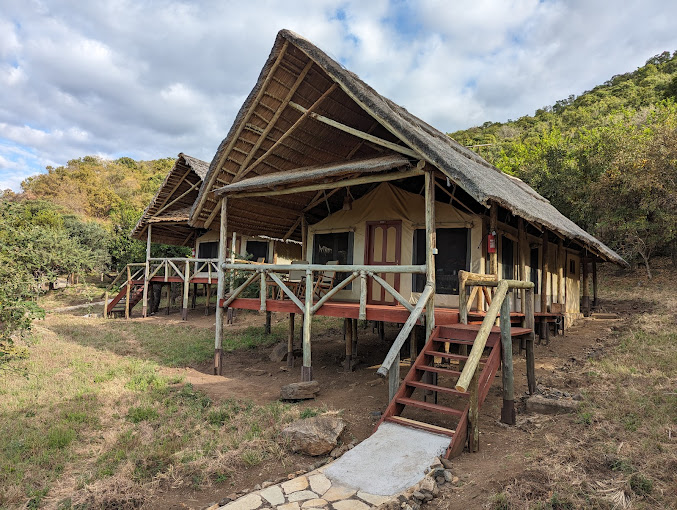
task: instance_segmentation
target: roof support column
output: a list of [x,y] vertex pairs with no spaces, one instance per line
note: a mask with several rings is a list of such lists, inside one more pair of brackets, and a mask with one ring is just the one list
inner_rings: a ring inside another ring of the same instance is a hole
[[[232,232],[231,247],[231,251],[230,262],[235,264],[236,252],[236,232]],[[232,294],[234,290],[234,275],[233,271],[230,271],[229,278],[229,292]],[[228,307],[227,316],[227,323],[232,325],[233,321],[233,309]]]
[[222,265],[226,262],[227,223],[227,197],[224,196],[221,200],[220,231],[218,258],[218,274],[216,318],[215,341],[214,375],[222,375],[222,353],[223,323],[224,311],[220,300],[224,298],[225,284],[225,273]]
[[496,245],[494,251],[489,253],[490,270],[490,274],[494,275],[498,278],[498,237],[497,233],[498,213],[498,205],[492,202],[490,212],[490,220],[489,233],[493,235]]
[[[425,173],[425,213],[426,243],[427,247],[426,254],[426,283],[431,284],[436,290],[435,263],[435,255],[437,254],[436,241],[435,216],[435,182],[432,168]],[[434,298],[435,292],[433,292],[426,306],[426,341],[428,340],[435,326],[434,307]]]
[[142,309],[142,313],[143,317],[147,317],[148,307],[148,300],[149,276],[150,272],[149,261],[151,253],[151,247],[152,225],[150,222],[147,227],[147,236],[146,257],[144,273],[143,301]]
[[584,256],[581,260],[583,279],[582,288],[582,311],[585,317],[590,316],[590,309],[589,280],[589,260],[587,256]]
[[311,261],[311,258],[308,257],[308,226],[307,221],[304,214],[301,217],[302,251],[302,260],[306,260]]
[[[529,252],[529,246],[524,225],[524,221],[522,218],[518,218],[518,251],[519,273],[519,279],[523,281],[529,281],[526,269],[526,263]],[[526,289],[520,289],[520,309],[522,313],[526,313]]]

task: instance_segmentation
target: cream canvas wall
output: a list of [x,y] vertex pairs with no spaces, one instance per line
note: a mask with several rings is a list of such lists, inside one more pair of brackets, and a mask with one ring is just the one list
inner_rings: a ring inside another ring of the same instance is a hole
[[[246,245],[248,240],[257,241],[268,242],[268,250],[267,259],[271,264],[274,259],[274,241],[269,239],[236,234],[236,250],[239,256],[244,257],[246,254]],[[209,231],[196,239],[195,247],[196,253],[199,253],[199,245],[203,243],[219,241],[219,232],[215,231]],[[300,245],[297,250],[291,249],[286,249],[280,250],[277,259],[277,264],[284,264],[291,263],[293,255],[296,253],[301,254]],[[230,236],[228,242],[228,247],[230,250]]]
[[[401,265],[412,265],[413,239],[414,230],[425,228],[425,206],[424,197],[400,189],[388,183],[383,183],[363,197],[354,201],[350,211],[340,210],[317,223],[309,226],[309,237],[307,259],[311,261],[315,233],[344,232],[353,231],[353,264],[365,264],[365,250],[366,222],[375,221],[401,220],[402,224]],[[476,272],[480,270],[482,232],[481,218],[465,213],[446,203],[436,201],[436,228],[471,228],[470,242],[470,270]],[[414,303],[420,294],[412,292],[412,278],[409,274],[400,276],[400,294]],[[359,285],[352,285],[353,289],[340,291],[336,299],[347,301],[359,301]],[[458,306],[458,295],[436,295],[436,305],[450,307]],[[438,246],[438,250],[444,250],[443,246]]]

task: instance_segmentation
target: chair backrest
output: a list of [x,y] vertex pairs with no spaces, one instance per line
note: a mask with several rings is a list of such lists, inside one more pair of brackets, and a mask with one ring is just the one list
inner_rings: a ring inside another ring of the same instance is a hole
[[257,259],[257,263],[264,263],[265,261],[265,257],[260,257]]
[[[333,280],[335,276],[336,272],[335,270],[324,270],[322,273],[321,277],[323,281],[328,282]],[[340,261],[336,260],[331,260],[333,261],[328,261],[327,260],[326,265],[338,265]]]
[[[298,281],[302,280],[305,276],[305,270],[291,270],[289,273],[289,279],[292,281]],[[308,262],[306,261],[292,261],[292,265],[295,264],[308,264]]]

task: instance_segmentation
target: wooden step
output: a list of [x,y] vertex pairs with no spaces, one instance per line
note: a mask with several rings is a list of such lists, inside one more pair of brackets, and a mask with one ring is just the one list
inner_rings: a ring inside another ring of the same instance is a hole
[[[443,352],[436,351],[429,349],[425,351],[426,355],[453,360],[463,361],[468,359],[468,355],[462,355]],[[480,363],[486,363],[487,358],[480,358]]]
[[414,368],[418,370],[423,371],[438,373],[446,375],[456,376],[456,377],[460,376],[461,372],[448,369],[424,365],[415,365]]
[[414,399],[404,397],[396,398],[396,403],[414,407],[415,407],[443,414],[451,415],[461,417],[464,411],[428,402],[419,401]]
[[469,396],[469,392],[462,392],[452,388],[430,384],[418,381],[405,381],[405,384],[410,387],[420,388],[421,389],[444,393],[459,396],[465,397]]
[[386,417],[385,421],[415,428],[426,431],[443,435],[450,437],[453,437],[455,430],[437,426],[406,418],[399,416]]

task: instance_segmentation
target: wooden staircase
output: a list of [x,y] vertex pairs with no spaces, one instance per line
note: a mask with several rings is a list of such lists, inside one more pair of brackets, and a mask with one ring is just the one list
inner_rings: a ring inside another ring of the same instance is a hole
[[[468,440],[467,436],[470,405],[470,392],[457,391],[454,386],[468,357],[462,353],[472,346],[480,326],[479,324],[456,324],[435,328],[423,349],[413,364],[383,415],[376,428],[383,422],[390,422],[448,436],[451,442],[444,456],[450,458],[461,454]],[[486,346],[480,362],[478,381],[478,408],[484,402],[501,362],[501,345],[500,328],[493,327],[487,339]],[[511,327],[511,336],[518,337],[529,334],[531,329]],[[449,344],[450,348],[445,348],[445,344]]]
[[127,285],[131,285],[130,290],[130,301],[129,306],[130,314],[135,305],[141,301],[143,297],[143,281],[136,281],[134,280],[129,283],[125,283],[121,288],[119,292],[106,306],[106,314],[111,316],[120,315],[125,316],[126,306]]

